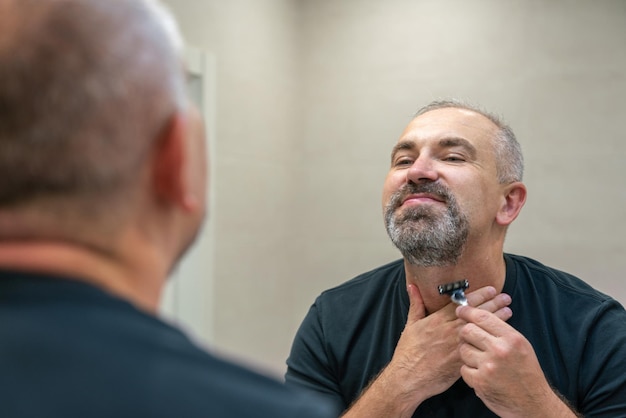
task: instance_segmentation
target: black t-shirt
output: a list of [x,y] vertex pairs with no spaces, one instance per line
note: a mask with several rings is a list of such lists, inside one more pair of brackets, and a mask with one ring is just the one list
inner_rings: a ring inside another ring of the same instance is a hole
[[[548,267],[528,258],[506,254],[506,279],[503,292],[511,295],[513,316],[508,323],[522,333],[532,344],[548,382],[586,417],[626,417],[626,312],[618,302],[594,289],[576,277]],[[297,332],[287,364],[286,381],[288,385],[310,389],[334,401],[338,410],[345,410],[390,360],[405,324],[409,306],[403,260],[399,260],[361,275],[335,288],[325,291],[317,298]],[[461,378],[450,389],[423,402],[415,412],[414,417],[495,417]]]
[[11,272],[0,272],[0,416],[4,418],[65,418],[220,417],[330,417],[327,404],[297,390],[287,388],[281,383],[221,360],[196,347],[184,334],[153,316],[143,313],[130,304],[87,284],[77,281]]

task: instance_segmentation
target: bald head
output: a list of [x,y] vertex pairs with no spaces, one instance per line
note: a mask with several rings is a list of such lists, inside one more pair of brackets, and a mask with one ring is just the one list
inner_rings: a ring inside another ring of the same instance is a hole
[[428,112],[439,109],[454,108],[467,110],[481,115],[493,123],[497,128],[497,134],[493,139],[498,179],[500,183],[505,184],[517,181],[521,181],[523,177],[524,163],[521,147],[512,129],[497,116],[472,105],[454,100],[442,100],[432,102],[418,110],[414,117],[416,118]]
[[105,199],[133,182],[141,161],[147,157],[155,140],[171,115],[185,105],[185,93],[181,62],[181,41],[173,19],[152,0],[0,0],[0,209],[27,206],[33,203],[45,208],[45,202],[67,198],[92,200]]

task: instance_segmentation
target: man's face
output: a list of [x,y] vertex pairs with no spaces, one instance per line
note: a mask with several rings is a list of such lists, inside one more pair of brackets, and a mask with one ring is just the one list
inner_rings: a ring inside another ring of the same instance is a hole
[[419,116],[408,125],[392,152],[391,165],[383,190],[383,207],[386,228],[392,241],[411,264],[426,266],[443,266],[455,264],[468,244],[485,235],[494,221],[501,195],[501,188],[497,180],[493,141],[498,129],[493,123],[483,116],[470,111],[454,108],[445,108],[431,111]]

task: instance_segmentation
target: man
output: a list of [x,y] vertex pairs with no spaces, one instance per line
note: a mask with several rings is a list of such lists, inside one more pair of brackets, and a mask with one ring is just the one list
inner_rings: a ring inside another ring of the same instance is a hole
[[160,294],[168,275],[198,232],[204,215],[206,186],[204,139],[198,114],[186,99],[180,40],[174,20],[153,0],[0,0],[0,416],[5,417],[329,417],[324,403],[287,388],[280,383],[218,359],[195,347],[184,334],[156,318]]
[[[520,148],[512,131],[494,116],[459,102],[435,102],[420,110],[402,134],[391,155],[391,167],[383,188],[384,219],[390,238],[403,255],[403,260],[392,262],[327,291],[317,298],[297,333],[288,362],[287,384],[311,389],[334,401],[346,417],[575,417],[626,417],[626,313],[620,304],[572,276],[523,257],[502,253],[506,230],[519,213],[526,199],[526,189],[522,182],[523,162]],[[439,293],[438,286],[464,280],[469,282],[467,299],[470,306],[456,306],[448,295]]]

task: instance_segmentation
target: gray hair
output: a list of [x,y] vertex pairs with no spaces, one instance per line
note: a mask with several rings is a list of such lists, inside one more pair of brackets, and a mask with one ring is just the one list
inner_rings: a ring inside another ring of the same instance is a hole
[[500,183],[505,184],[517,181],[522,181],[524,168],[524,162],[520,144],[519,144],[512,129],[497,116],[472,105],[455,100],[441,100],[432,102],[418,110],[414,116],[416,117],[433,110],[447,108],[455,108],[468,110],[480,114],[488,119],[497,126],[499,130],[494,140],[494,146],[498,179]]
[[172,16],[155,0],[0,0],[0,207],[14,207],[38,200],[59,197],[104,196],[126,186],[136,178],[141,163],[147,156],[170,116],[187,104],[182,62],[182,39]]

